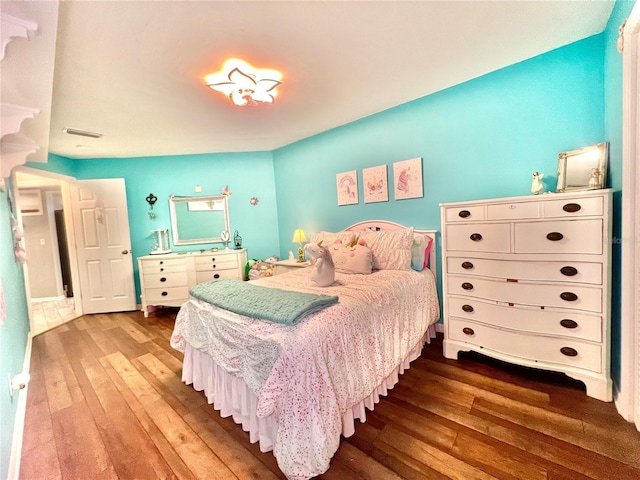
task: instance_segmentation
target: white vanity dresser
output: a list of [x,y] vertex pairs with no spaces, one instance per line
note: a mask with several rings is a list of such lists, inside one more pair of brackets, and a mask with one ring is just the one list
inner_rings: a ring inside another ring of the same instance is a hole
[[164,306],[179,307],[189,300],[189,290],[198,283],[225,278],[243,279],[247,256],[245,249],[232,250],[204,251],[165,254],[161,255],[149,255],[138,258],[141,292],[142,310],[146,316],[158,306]]
[[608,189],[559,193],[441,204],[443,273],[444,356],[455,360],[460,351],[474,351],[511,363],[561,372],[584,383],[589,396],[605,401],[612,401],[612,383],[610,373],[610,307],[612,216],[612,194]]

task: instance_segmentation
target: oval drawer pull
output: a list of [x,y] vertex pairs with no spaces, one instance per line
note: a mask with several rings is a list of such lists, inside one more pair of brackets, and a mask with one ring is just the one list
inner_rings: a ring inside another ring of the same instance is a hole
[[472,284],[468,282],[463,282],[461,286],[464,290],[473,290],[473,284]]
[[560,294],[560,298],[566,301],[570,301],[572,302],[577,300],[579,298],[578,297],[575,293],[571,292],[563,292]]
[[546,235],[546,238],[551,241],[559,241],[563,239],[563,234],[559,232],[551,232]]
[[164,291],[160,294],[163,296],[167,296],[168,294],[168,292]]
[[466,261],[461,264],[462,268],[469,270],[474,268],[474,267],[473,263]]
[[565,266],[560,269],[560,271],[561,273],[566,276],[575,276],[578,272],[578,271],[575,267],[569,266]]
[[159,264],[162,265],[164,264],[164,261],[159,261]]
[[461,307],[464,312],[470,313],[474,312],[474,308],[470,305],[466,304]]
[[213,275],[214,280],[215,279],[219,279],[220,278],[220,274],[217,274],[217,273]]
[[462,218],[467,218],[471,216],[471,212],[467,210],[462,210],[457,214]]
[[462,330],[465,335],[474,335],[475,333],[473,329],[469,327],[464,327],[463,330]]
[[580,205],[576,203],[567,203],[569,204],[565,204],[562,208],[565,212],[573,213],[577,212],[581,209],[581,205]]
[[216,267],[215,263],[214,265],[213,263],[212,268],[215,269]]
[[483,237],[482,236],[482,235],[478,233],[474,233],[470,235],[470,239],[473,241],[481,241]]
[[560,325],[565,328],[572,329],[574,329],[578,327],[578,323],[576,321],[569,319],[563,319],[560,321]]
[[160,272],[163,272],[164,270],[164,268],[160,268]]
[[216,260],[216,258],[214,257],[212,257],[212,262],[215,262]]
[[573,349],[575,348],[567,347],[562,347],[560,350],[561,353],[566,356],[573,357],[577,356],[578,354],[577,350]]
[[160,282],[166,282],[167,280],[167,278],[165,277],[161,277],[160,280]]

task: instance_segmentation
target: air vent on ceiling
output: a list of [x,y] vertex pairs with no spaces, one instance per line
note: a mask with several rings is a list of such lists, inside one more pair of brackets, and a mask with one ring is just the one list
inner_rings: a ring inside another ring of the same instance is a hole
[[65,128],[63,131],[68,134],[81,136],[93,138],[100,138],[104,135],[103,134],[92,132],[77,129],[71,128]]

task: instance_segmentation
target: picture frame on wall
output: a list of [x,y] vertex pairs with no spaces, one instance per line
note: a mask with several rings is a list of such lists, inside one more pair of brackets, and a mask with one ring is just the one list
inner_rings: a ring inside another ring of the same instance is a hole
[[380,166],[363,169],[363,178],[364,200],[365,203],[385,202],[388,201],[387,165],[382,165]]
[[338,206],[357,204],[359,203],[358,189],[357,174],[357,170],[345,172],[336,174],[337,196]]
[[422,157],[396,162],[393,165],[394,187],[394,199],[398,200],[423,197]]

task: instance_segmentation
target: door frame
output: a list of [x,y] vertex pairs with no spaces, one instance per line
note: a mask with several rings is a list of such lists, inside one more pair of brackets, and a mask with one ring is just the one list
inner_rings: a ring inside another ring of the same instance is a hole
[[636,2],[623,29],[624,46],[623,55],[623,139],[622,151],[623,159],[622,197],[621,292],[621,369],[620,373],[621,383],[616,405],[619,413],[627,420],[635,423],[637,429],[640,430],[640,249],[640,196],[638,192],[640,185],[640,168],[637,163],[640,152],[640,114],[638,90],[640,83],[640,2]]
[[[65,223],[65,234],[69,248],[69,256],[72,284],[79,285],[79,273],[77,265],[77,258],[75,244],[75,238],[73,222],[71,214],[71,198],[70,194],[69,183],[75,181],[75,177],[65,175],[46,171],[24,166],[17,166],[12,171],[12,187],[17,190],[19,186],[16,176],[18,172],[51,179],[59,182],[61,191]],[[29,269],[28,262],[23,263],[25,291],[27,302],[30,325],[30,329],[33,330],[33,314],[31,306],[31,296],[28,273]],[[74,311],[76,315],[81,316],[84,314],[81,298],[82,293],[80,287],[74,293]],[[22,229],[22,218],[17,208],[17,219]]]

